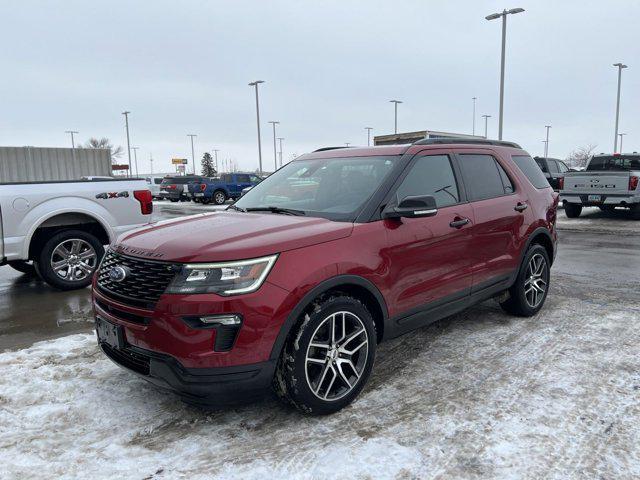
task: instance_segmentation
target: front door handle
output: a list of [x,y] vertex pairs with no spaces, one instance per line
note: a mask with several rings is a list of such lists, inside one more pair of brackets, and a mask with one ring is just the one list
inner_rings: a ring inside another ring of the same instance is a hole
[[451,222],[450,223],[450,227],[454,228],[458,228],[458,229],[471,222],[470,221],[468,218],[460,218],[462,219],[455,220]]
[[528,204],[524,203],[519,202],[513,209],[519,212],[522,212],[528,208]]

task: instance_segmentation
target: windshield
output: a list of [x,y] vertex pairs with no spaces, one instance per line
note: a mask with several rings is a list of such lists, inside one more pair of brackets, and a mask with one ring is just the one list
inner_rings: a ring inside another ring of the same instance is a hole
[[604,171],[608,170],[621,171],[640,170],[640,156],[627,156],[618,155],[614,156],[603,156],[593,157],[589,163],[586,170],[589,171]]
[[370,157],[355,157],[299,160],[289,163],[254,187],[234,205],[242,209],[274,207],[302,211],[305,215],[345,221],[353,221],[366,202],[378,188],[391,169],[396,156],[374,156]]

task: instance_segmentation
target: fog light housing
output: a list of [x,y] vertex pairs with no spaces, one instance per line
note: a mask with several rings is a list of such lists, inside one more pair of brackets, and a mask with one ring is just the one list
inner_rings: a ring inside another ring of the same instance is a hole
[[216,315],[199,317],[200,322],[201,322],[205,325],[214,325],[235,326],[240,325],[242,321],[239,315],[234,314],[230,315]]
[[190,327],[194,329],[207,330],[215,330],[214,351],[219,352],[224,352],[232,349],[241,326],[242,322],[242,317],[238,314],[220,314],[216,315],[196,316],[182,317],[183,321]]

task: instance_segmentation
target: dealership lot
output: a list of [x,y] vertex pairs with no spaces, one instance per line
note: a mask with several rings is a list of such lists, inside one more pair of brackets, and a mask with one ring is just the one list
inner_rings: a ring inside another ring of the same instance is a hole
[[[11,477],[69,476],[162,478],[183,475],[192,478],[263,478],[277,475],[337,478],[360,476],[441,478],[501,476],[524,478],[615,477],[640,475],[639,441],[640,337],[637,327],[640,316],[637,287],[640,282],[640,222],[593,210],[576,220],[568,220],[559,212],[560,246],[548,301],[541,313],[530,319],[509,318],[492,301],[380,346],[372,379],[361,398],[343,411],[326,418],[307,418],[269,398],[257,404],[206,412],[185,406],[170,394],[161,392],[112,364],[98,351],[92,331],[89,291],[60,293],[4,269],[0,270],[0,289],[9,302],[0,309],[0,418],[0,459]],[[156,203],[160,219],[212,210],[214,206]]]

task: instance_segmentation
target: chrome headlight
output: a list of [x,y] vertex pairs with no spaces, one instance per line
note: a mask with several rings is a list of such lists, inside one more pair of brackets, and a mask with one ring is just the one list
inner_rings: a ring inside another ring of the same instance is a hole
[[262,285],[278,256],[276,255],[254,259],[207,264],[201,263],[185,264],[167,288],[166,293],[181,294],[214,293],[221,295],[233,295],[254,292]]

